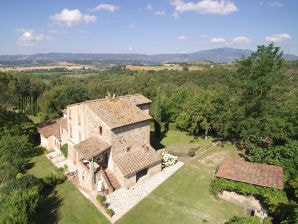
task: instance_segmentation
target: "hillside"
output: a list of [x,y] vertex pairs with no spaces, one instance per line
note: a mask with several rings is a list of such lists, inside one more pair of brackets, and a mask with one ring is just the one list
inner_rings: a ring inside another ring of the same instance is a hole
[[[180,62],[203,61],[210,61],[216,63],[223,63],[232,62],[244,56],[249,56],[252,52],[251,50],[237,49],[224,47],[226,48],[219,48],[215,49],[198,51],[193,53],[167,54],[145,55],[147,54],[122,54],[102,53],[98,54],[82,53],[49,53],[29,55],[0,55],[0,65],[5,66],[37,65],[50,65],[54,63],[61,62],[65,62],[90,65],[91,64],[104,64],[102,65],[111,64],[160,64],[170,62]],[[294,55],[288,55],[284,55],[286,60],[298,60],[298,56]]]

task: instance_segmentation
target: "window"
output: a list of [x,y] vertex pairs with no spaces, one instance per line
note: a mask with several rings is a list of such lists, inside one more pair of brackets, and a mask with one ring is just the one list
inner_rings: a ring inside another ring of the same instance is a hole
[[102,135],[103,130],[102,126],[99,126],[99,135]]
[[80,114],[78,112],[78,124],[79,126],[81,122],[80,121]]
[[71,109],[69,109],[69,120],[73,119],[71,117]]

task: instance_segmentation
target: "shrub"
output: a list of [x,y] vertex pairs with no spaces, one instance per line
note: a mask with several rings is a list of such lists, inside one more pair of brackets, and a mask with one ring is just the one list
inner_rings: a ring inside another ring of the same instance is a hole
[[101,206],[102,207],[105,209],[106,214],[110,216],[110,218],[113,214],[113,210],[108,208],[107,206],[108,206],[105,200],[106,200],[105,196],[99,195],[98,196],[97,194],[96,199],[99,203]]
[[112,215],[113,217],[113,213],[112,209],[106,208],[105,211],[107,214],[108,215],[111,217]]
[[194,157],[195,155],[195,150],[194,149],[190,149],[188,152],[188,156],[190,157]]
[[67,158],[68,154],[68,146],[69,145],[65,144],[61,146],[61,149],[60,149],[64,157]]
[[96,198],[99,203],[102,207],[106,207],[105,198],[105,197],[101,195],[97,195]]
[[168,153],[165,149],[160,149],[162,150],[158,150],[158,152],[163,158],[162,162],[162,166],[163,168],[173,165],[177,162],[177,156],[174,156]]

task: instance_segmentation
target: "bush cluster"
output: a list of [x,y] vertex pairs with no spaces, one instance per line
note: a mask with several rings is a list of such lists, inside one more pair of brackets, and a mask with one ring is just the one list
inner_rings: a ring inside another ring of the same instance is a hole
[[107,205],[105,196],[99,195],[98,196],[97,194],[96,199],[99,203],[101,207],[103,207],[107,215],[109,215],[111,217],[113,214],[113,210],[109,208],[108,207],[108,203]]
[[158,152],[163,158],[162,162],[162,166],[163,168],[168,167],[174,165],[177,161],[177,156],[174,156],[168,153],[165,149],[160,149],[162,150],[158,150]]
[[195,150],[194,149],[190,149],[188,152],[188,156],[190,157],[194,157],[195,155]]
[[211,181],[210,188],[210,192],[215,195],[219,193],[224,190],[231,191],[244,195],[252,195],[256,197],[261,199],[261,200],[264,204],[270,211],[274,211],[279,204],[282,203],[287,203],[288,201],[286,194],[284,191],[272,188],[258,186],[250,184],[225,179],[216,177],[216,178]]

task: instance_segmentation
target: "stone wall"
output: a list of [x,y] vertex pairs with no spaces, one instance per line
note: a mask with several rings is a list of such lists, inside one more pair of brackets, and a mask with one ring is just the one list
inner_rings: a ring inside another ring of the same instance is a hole
[[[92,177],[92,169],[88,169],[82,162],[78,162],[77,166],[78,170],[78,176],[80,185],[85,188],[89,190],[92,190],[93,181]],[[91,166],[91,163],[88,165]]]
[[112,130],[111,136],[112,142],[112,150],[116,153],[126,149],[126,147],[140,147],[145,144],[150,144],[150,121],[143,121],[145,122],[141,122],[134,124],[122,127],[117,128]]
[[[109,127],[91,110],[87,107],[86,106],[85,114],[84,118],[85,118],[84,124],[85,128],[85,132],[86,138],[93,136],[95,136],[99,137],[104,141],[111,144],[111,131]],[[99,130],[99,126],[100,127],[102,128],[102,132],[100,134]]]

